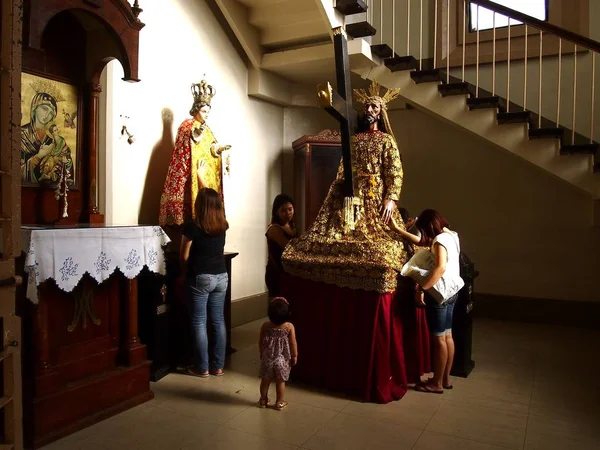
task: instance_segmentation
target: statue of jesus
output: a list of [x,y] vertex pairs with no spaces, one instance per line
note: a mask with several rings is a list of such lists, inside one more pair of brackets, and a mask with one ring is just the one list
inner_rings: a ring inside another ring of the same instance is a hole
[[367,94],[363,89],[354,91],[358,101],[364,105],[363,129],[351,138],[354,158],[352,169],[356,180],[355,195],[359,197],[358,218],[352,230],[345,226],[343,181],[344,177],[342,164],[313,225],[305,234],[290,242],[283,253],[282,260],[286,272],[302,277],[350,288],[381,292],[394,292],[396,288],[398,273],[407,259],[409,249],[405,247],[401,236],[389,228],[388,223],[391,219],[403,229],[404,225],[396,206],[401,193],[403,173],[401,160],[396,141],[392,132],[387,113],[387,104],[398,95],[398,90],[388,90],[384,96],[379,96],[380,86],[374,81]]

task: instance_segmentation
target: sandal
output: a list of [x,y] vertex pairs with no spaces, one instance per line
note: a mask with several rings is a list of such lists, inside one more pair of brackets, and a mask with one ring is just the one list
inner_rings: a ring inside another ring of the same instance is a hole
[[222,376],[224,375],[224,371],[222,369],[218,369],[218,370],[212,372],[212,375],[218,377]]
[[286,401],[279,401],[281,402],[277,402],[274,408],[278,411],[282,411],[284,409],[288,406],[288,402]]
[[203,372],[193,367],[187,367],[184,372],[188,375],[197,377],[202,378],[208,378],[209,376],[209,371]]
[[268,397],[265,399],[261,397],[259,400],[258,405],[259,408],[265,408],[269,406],[269,399]]
[[[421,384],[431,384],[433,380],[433,378],[428,378],[428,379],[420,383]],[[443,385],[443,389],[448,390],[449,390],[453,389],[453,385]]]
[[431,385],[427,384],[420,384],[415,386],[415,390],[419,391],[420,392],[429,393],[442,394],[444,393],[443,389],[438,390],[438,389]]

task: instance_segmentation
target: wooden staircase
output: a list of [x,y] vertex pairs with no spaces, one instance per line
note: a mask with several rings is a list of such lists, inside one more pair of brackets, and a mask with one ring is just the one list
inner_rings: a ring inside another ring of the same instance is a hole
[[[399,55],[386,43],[380,42],[370,46],[372,55],[380,60],[383,67],[358,72],[364,77],[379,81],[384,87],[405,87],[407,75],[413,85],[422,86],[423,95],[419,94],[417,89],[403,89],[401,93],[408,104],[444,119],[452,121],[451,117],[444,115],[442,111],[448,108],[456,110],[460,108],[457,97],[464,97],[464,107],[473,114],[477,111],[493,111],[493,116],[486,120],[493,120],[493,126],[501,130],[505,127],[511,127],[511,133],[515,133],[514,126],[524,126],[522,141],[531,141],[531,146],[521,141],[518,149],[504,148],[518,154],[592,195],[594,199],[600,198],[600,145],[595,141],[544,117],[540,118],[538,114],[482,89],[469,82],[451,76],[445,68],[433,68],[433,60],[420,60],[413,55]],[[360,14],[365,12],[360,7],[364,2],[347,0],[339,11],[349,14]],[[440,99],[434,99],[439,113],[433,110],[428,102],[432,101],[431,92],[427,85],[436,86]],[[556,155],[563,162],[539,163],[548,159],[548,150],[558,147]],[[482,137],[488,139],[491,131],[486,125],[484,133],[478,132]],[[546,153],[543,157],[526,154],[530,151]],[[572,162],[576,159],[575,168],[564,168]],[[540,141],[549,142],[544,150]],[[590,164],[584,163],[590,158]],[[587,38],[581,38],[587,43]],[[444,107],[443,102],[449,103]],[[463,116],[463,123],[467,120]],[[447,106],[452,102],[452,107]]]

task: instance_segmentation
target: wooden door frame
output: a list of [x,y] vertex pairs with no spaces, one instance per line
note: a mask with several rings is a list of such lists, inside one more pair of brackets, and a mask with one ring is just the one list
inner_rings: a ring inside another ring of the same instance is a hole
[[0,331],[2,335],[0,351],[0,362],[3,373],[2,398],[2,407],[4,411],[4,420],[0,424],[2,443],[16,450],[23,450],[22,415],[21,337],[21,320],[15,313],[16,288],[22,280],[15,274],[15,259],[21,254],[20,233],[21,221],[20,200],[21,196],[20,145],[21,105],[20,99],[21,85],[21,74],[23,5],[21,0],[1,0],[0,96],[0,193],[2,200],[0,215],[0,225],[2,229],[2,251],[0,259]]

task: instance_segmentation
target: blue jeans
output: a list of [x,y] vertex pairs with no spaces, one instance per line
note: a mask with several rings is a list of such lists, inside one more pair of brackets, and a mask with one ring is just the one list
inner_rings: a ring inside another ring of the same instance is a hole
[[440,305],[433,297],[426,293],[425,295],[426,315],[428,325],[430,333],[434,336],[443,336],[448,333],[452,333],[453,312],[458,293]]
[[226,346],[226,329],[224,319],[224,308],[228,279],[227,273],[220,274],[200,274],[188,281],[188,303],[191,319],[194,342],[194,363],[200,371],[205,372],[209,370],[207,326],[207,315],[210,319],[213,329],[214,350],[211,365],[214,370],[224,369]]

